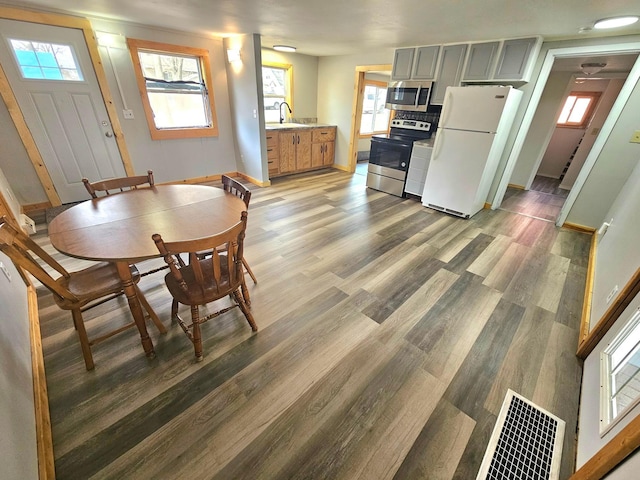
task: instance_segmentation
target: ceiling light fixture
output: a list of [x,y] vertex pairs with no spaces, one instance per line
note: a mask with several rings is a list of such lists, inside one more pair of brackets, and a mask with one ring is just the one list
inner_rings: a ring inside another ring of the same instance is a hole
[[620,17],[615,17],[598,20],[594,25],[594,29],[605,29],[616,28],[626,26],[635,23],[639,20],[639,16],[622,16]]
[[583,63],[582,65],[581,63],[581,68],[582,72],[586,75],[591,75],[595,74],[599,72],[604,68],[605,68],[607,64],[605,63]]
[[274,50],[284,52],[289,52],[291,53],[296,51],[296,47],[284,45],[274,45],[273,48]]

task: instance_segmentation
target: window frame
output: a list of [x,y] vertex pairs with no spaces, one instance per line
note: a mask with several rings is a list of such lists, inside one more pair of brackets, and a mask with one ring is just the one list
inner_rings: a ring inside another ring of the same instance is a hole
[[[364,107],[361,113],[360,118],[359,138],[363,139],[370,138],[376,134],[381,134],[388,133],[390,129],[391,120],[393,119],[395,111],[394,110],[390,110],[387,126],[386,130],[377,130],[369,133],[361,133],[362,127],[362,118],[364,114]],[[363,98],[363,108],[364,106],[364,97],[365,91],[367,86],[383,87],[387,88],[388,84],[383,81],[367,79],[365,78],[362,92]],[[373,112],[375,118],[376,111]]]
[[560,128],[565,128],[584,129],[588,127],[599,101],[602,92],[576,91],[572,91],[567,96],[562,105],[560,112],[562,112],[570,96],[576,97],[576,101],[580,98],[589,98],[591,101],[580,123],[570,122],[560,123],[559,118],[555,125]]
[[[285,102],[288,104],[292,111],[294,111],[293,100],[293,66],[294,65],[268,61],[264,61],[261,65],[261,76],[262,74],[262,69],[264,67],[281,69],[285,71]],[[266,122],[266,112],[264,106],[264,84],[262,89],[263,105],[263,112],[265,116],[265,124],[274,124],[279,122]]]
[[[218,128],[213,90],[211,80],[211,70],[208,50],[143,40],[127,38],[127,43],[133,64],[137,82],[150,134],[153,140],[176,139],[210,137],[218,137]],[[207,127],[193,127],[159,128],[155,124],[153,111],[150,102],[145,80],[138,53],[139,51],[163,54],[185,55],[199,58],[201,76],[207,91],[206,97],[210,115],[211,125]]]

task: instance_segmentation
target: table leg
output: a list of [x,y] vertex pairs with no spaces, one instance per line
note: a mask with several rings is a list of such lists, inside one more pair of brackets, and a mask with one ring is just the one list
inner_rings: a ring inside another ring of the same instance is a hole
[[145,316],[138,298],[131,274],[130,267],[128,262],[116,262],[117,270],[122,282],[124,292],[127,298],[131,312],[140,335],[142,345],[144,349],[145,353],[148,358],[155,358],[155,351],[150,337],[146,328]]

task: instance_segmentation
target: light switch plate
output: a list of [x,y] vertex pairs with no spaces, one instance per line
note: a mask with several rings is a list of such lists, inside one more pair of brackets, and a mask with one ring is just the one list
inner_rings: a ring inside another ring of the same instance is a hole
[[633,134],[631,138],[630,143],[640,143],[640,130],[636,130]]

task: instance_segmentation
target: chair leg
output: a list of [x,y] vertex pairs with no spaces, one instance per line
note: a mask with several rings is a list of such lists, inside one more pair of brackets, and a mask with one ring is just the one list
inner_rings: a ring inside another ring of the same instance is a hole
[[244,280],[243,278],[242,283],[240,289],[241,287],[242,296],[246,304],[250,309],[251,303],[251,301],[248,289]]
[[172,301],[171,318],[172,322],[178,322],[178,310],[179,304],[175,299]]
[[80,309],[73,309],[72,312],[73,322],[76,328],[78,335],[83,356],[85,364],[87,370],[94,370],[94,363],[93,359],[90,345],[88,337]]
[[201,362],[203,359],[203,351],[201,331],[200,327],[199,310],[197,305],[191,305],[192,325],[192,332],[194,348],[195,352],[196,362]]
[[250,276],[255,284],[257,284],[257,280],[254,274],[248,264],[245,258],[243,256],[242,262],[247,272]]
[[237,290],[233,292],[234,296],[238,305],[245,316],[251,328],[254,332],[258,330],[257,324],[256,324],[254,319],[249,308],[246,304],[241,293]]
[[137,285],[135,285],[136,291],[139,301],[143,308],[147,311],[148,315],[151,319],[160,332],[160,333],[165,334],[168,332],[153,309],[148,302],[146,298]]

